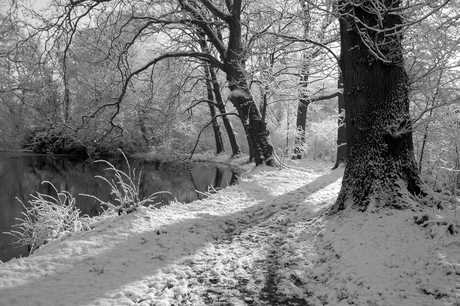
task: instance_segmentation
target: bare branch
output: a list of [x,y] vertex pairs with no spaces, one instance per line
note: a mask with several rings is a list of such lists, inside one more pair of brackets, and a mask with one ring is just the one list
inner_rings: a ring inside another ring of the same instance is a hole
[[208,103],[214,105],[216,107],[218,107],[218,104],[211,100],[207,99],[202,99],[194,101],[192,105],[186,108],[183,113],[187,112],[188,111],[193,108],[202,103]]
[[220,19],[226,22],[228,22],[229,18],[231,18],[231,15],[226,13],[222,11],[211,2],[208,0],[199,0],[211,13]]
[[224,68],[223,64],[213,56],[207,53],[200,52],[186,51],[181,52],[176,52],[166,53],[150,61],[139,69],[135,71],[130,74],[127,80],[128,81],[134,76],[144,71],[150,67],[155,65],[158,62],[162,60],[167,58],[190,57],[199,59],[205,61],[209,62],[216,67],[220,69]]
[[[88,2],[88,0],[70,0],[70,5],[72,6],[76,6],[83,3]],[[113,0],[90,0],[93,2],[101,3],[105,2],[109,2]]]
[[225,0],[226,5],[229,12],[231,12],[233,9],[233,5],[232,0]]
[[196,18],[195,24],[200,27],[203,32],[208,36],[208,38],[213,45],[221,56],[224,57],[227,51],[227,49],[224,43],[219,37],[216,32],[215,33],[209,24],[201,14],[198,9],[197,9],[183,0],[178,0],[182,7]]
[[304,98],[299,99],[301,103],[306,104],[329,99],[339,96],[339,95],[343,93],[341,91],[338,91],[325,95],[318,96],[306,99]]
[[197,140],[194,147],[191,152],[190,159],[192,158],[196,148],[198,144],[202,133],[205,129],[207,127],[213,122],[216,118],[229,115],[234,115],[238,117],[240,116],[236,113],[222,113],[224,114],[219,114],[214,116],[200,131],[198,135]]
[[338,62],[336,63],[341,63],[339,58],[331,49],[324,44],[307,38],[300,38],[287,35],[278,33],[269,32],[265,33],[268,34],[283,38],[284,39],[296,42],[305,42],[313,44],[325,49],[329,54],[333,56],[333,58]]
[[191,57],[210,62],[217,67],[222,67],[222,64],[216,59],[212,56],[208,54],[199,52],[176,52],[172,53],[167,53],[160,56],[150,61],[146,64],[140,68],[133,72],[129,74],[123,84],[122,90],[115,102],[111,103],[107,103],[97,108],[90,116],[85,116],[92,118],[105,109],[109,107],[115,107],[116,109],[112,115],[109,121],[112,126],[110,130],[107,134],[111,132],[115,128],[122,129],[119,125],[115,124],[114,121],[120,111],[120,106],[126,94],[129,85],[132,78],[137,75],[153,66],[160,61],[167,58]]
[[460,101],[460,97],[457,98],[447,102],[441,103],[440,104],[425,108],[417,118],[413,119],[412,120],[412,121],[414,124],[420,120],[423,116],[423,115],[432,110],[446,106],[453,105],[457,105]]

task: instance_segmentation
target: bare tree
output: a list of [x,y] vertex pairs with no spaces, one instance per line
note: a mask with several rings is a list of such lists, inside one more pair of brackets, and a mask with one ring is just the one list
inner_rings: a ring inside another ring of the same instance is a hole
[[[216,148],[216,154],[219,154],[225,151],[221,133],[220,126],[216,117],[216,110],[214,100],[214,91],[213,89],[210,70],[211,70],[210,64],[204,60],[203,67],[205,80],[205,84],[207,97],[207,102],[210,112],[215,142]],[[206,35],[202,32],[198,32],[197,34],[200,47],[202,52],[210,53],[206,41]]]
[[[208,62],[225,73],[230,91],[228,98],[236,108],[249,139],[249,144],[254,151],[254,159],[257,165],[264,164],[275,165],[273,147],[269,139],[269,132],[249,89],[245,68],[246,52],[243,35],[252,35],[243,27],[242,14],[244,8],[242,0],[228,1],[221,3],[215,3],[209,0],[192,1],[182,0],[164,2],[160,1],[144,2],[140,1],[124,2],[126,1],[76,0],[69,5],[60,7],[60,12],[48,28],[54,29],[53,36],[67,38],[68,47],[72,42],[76,29],[90,26],[105,27],[112,34],[111,49],[115,50],[117,46],[121,47],[118,55],[117,66],[123,81],[123,86],[117,99],[100,107],[95,113],[98,113],[108,108],[114,109],[110,122],[113,130],[123,130],[122,126],[115,121],[119,114],[122,102],[135,78],[153,68],[158,61],[173,57],[187,57]],[[167,47],[155,57],[143,63],[132,63],[128,54],[139,47],[147,40],[160,32],[160,40],[178,42],[197,28],[203,32],[215,53],[198,52],[185,43]],[[126,36],[129,32],[130,39],[120,39]],[[94,24],[87,22],[94,19]]]
[[[296,138],[296,146],[294,150],[294,157],[298,159],[302,157],[302,147],[305,142],[305,136],[308,106],[312,101],[319,101],[332,98],[338,94],[338,91],[331,95],[326,95],[311,97],[308,91],[309,80],[314,73],[312,69],[319,64],[317,62],[325,61],[324,57],[325,49],[318,45],[314,45],[311,47],[302,51],[301,60],[301,65],[299,75],[299,85],[300,89],[298,106],[297,108],[296,127],[298,131]],[[308,40],[313,40],[324,45],[330,44],[336,41],[337,36],[334,30],[327,29],[333,24],[334,19],[332,12],[333,6],[331,0],[324,3],[317,3],[313,4],[305,0],[299,0],[300,4],[302,20],[303,39]],[[319,13],[314,14],[315,9],[321,8]],[[319,70],[323,70],[322,66]]]

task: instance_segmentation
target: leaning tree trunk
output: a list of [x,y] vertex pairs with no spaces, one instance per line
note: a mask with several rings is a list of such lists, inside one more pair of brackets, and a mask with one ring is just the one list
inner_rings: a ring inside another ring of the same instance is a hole
[[[208,101],[208,106],[209,106],[212,123],[213,130],[214,134],[216,149],[216,154],[220,154],[220,153],[224,152],[224,146],[221,133],[219,124],[216,117],[216,111],[214,105]],[[208,63],[204,63],[205,80],[207,95],[207,99],[210,101],[214,101],[213,89],[210,71],[212,69]]]
[[276,165],[274,148],[269,138],[269,132],[251,93],[245,75],[245,51],[242,44],[241,19],[241,7],[242,1],[233,1],[232,12],[232,17],[227,19],[229,28],[228,47],[225,54],[224,61],[224,68],[231,92],[229,96],[229,99],[235,107],[241,120],[248,137],[248,144],[254,151],[254,159],[256,166],[264,164],[271,166]]
[[264,164],[274,166],[275,162],[273,154],[273,146],[269,139],[269,132],[258,109],[251,93],[247,87],[242,87],[235,85],[230,85],[231,92],[229,98],[229,99],[235,107],[241,119],[244,129],[247,133],[248,143],[252,152],[256,165],[260,165]]
[[[221,133],[219,124],[216,117],[216,113],[214,105],[210,102],[208,104],[210,111],[216,147],[216,154],[220,154],[220,153],[224,152],[224,147]],[[207,96],[208,101],[212,101],[214,101],[213,86],[212,84],[211,73],[212,68],[210,63],[204,62],[203,65],[205,76],[205,80]],[[197,30],[197,34],[199,39],[199,43],[202,51],[209,54],[210,52],[206,41],[206,37],[205,33],[201,30]]]
[[240,65],[232,62],[227,65],[225,70],[229,84],[229,88],[231,91],[229,99],[235,107],[241,120],[248,139],[248,144],[253,153],[256,166],[264,164],[271,166],[275,165],[273,146],[269,138],[269,132],[257,106],[250,91],[242,69]]
[[[241,153],[241,151],[232,124],[229,119],[227,115],[223,115],[222,120],[228,136],[232,151],[232,157]],[[213,68],[211,66],[210,72],[214,95],[216,103],[218,109],[221,114],[226,114],[227,112],[224,104],[216,74]]]
[[[337,200],[331,209],[332,213],[351,207],[362,211],[382,207],[400,207],[401,200],[407,193],[418,194],[422,192],[422,185],[416,165],[412,140],[411,119],[409,112],[409,92],[408,77],[404,67],[401,42],[401,29],[398,25],[402,24],[402,18],[396,14],[388,14],[381,20],[371,13],[372,7],[371,2],[365,2],[352,8],[349,0],[340,2],[342,15],[340,21],[341,43],[341,65],[344,81],[345,117],[349,153],[341,190]],[[386,44],[378,46],[378,50],[369,49],[368,45],[374,42],[382,43]],[[366,29],[354,22],[359,19],[368,22]],[[385,5],[390,6],[392,0],[381,0]],[[384,27],[378,31],[369,30],[380,25]],[[370,36],[365,40],[359,34],[366,33]],[[345,15],[354,12],[355,16]]]

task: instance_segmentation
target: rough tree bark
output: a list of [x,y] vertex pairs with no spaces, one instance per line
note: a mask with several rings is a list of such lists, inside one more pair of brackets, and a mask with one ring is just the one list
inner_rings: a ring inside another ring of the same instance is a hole
[[[371,1],[364,1],[356,5],[348,0],[339,2],[341,16],[340,21],[341,43],[341,68],[344,80],[345,117],[349,155],[343,179],[342,187],[336,202],[329,212],[334,213],[347,208],[351,208],[363,211],[381,207],[390,207],[401,208],[402,198],[409,193],[413,195],[423,193],[422,186],[415,160],[412,138],[411,119],[409,112],[409,94],[408,77],[404,67],[401,40],[401,32],[402,17],[397,14],[382,14],[378,16],[372,12],[373,8]],[[394,8],[399,3],[392,0],[380,0],[378,4]],[[365,25],[356,23],[358,19],[365,22]]]
[[270,166],[274,166],[275,162],[273,154],[273,146],[269,139],[269,132],[255,103],[252,95],[247,86],[235,85],[230,85],[229,87],[231,91],[229,99],[235,107],[243,123],[247,136],[251,154],[256,165],[266,164]]
[[229,31],[228,45],[224,60],[224,70],[227,76],[230,92],[229,99],[235,107],[241,119],[249,140],[249,145],[254,151],[254,160],[257,165],[266,164],[271,166],[275,165],[274,153],[273,146],[269,138],[269,132],[251,93],[247,81],[245,74],[245,66],[244,49],[242,44],[241,29],[241,0],[233,2],[231,13],[231,17],[227,19]]

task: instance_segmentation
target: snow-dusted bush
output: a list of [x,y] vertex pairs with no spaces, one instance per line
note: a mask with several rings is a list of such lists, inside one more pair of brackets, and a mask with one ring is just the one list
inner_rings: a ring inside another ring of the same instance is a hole
[[75,199],[68,191],[58,191],[56,187],[49,181],[43,181],[42,184],[50,184],[56,193],[56,197],[37,192],[37,195],[31,195],[32,199],[28,201],[29,205],[25,205],[22,201],[18,199],[24,207],[23,218],[17,218],[20,223],[12,226],[19,229],[6,232],[17,238],[17,243],[24,246],[28,246],[30,255],[39,248],[50,241],[57,238],[64,232],[73,232],[85,230],[89,230],[90,218],[86,215],[80,217],[80,211],[75,205]]
[[[66,232],[73,232],[91,229],[90,228],[91,219],[88,215],[80,216],[80,211],[76,206],[76,201],[72,194],[67,191],[58,191],[56,187],[49,181],[43,181],[42,184],[50,184],[56,193],[56,197],[49,195],[37,192],[37,195],[31,195],[32,199],[28,201],[29,205],[25,205],[22,201],[18,199],[24,207],[23,218],[18,218],[19,224],[13,226],[19,230],[12,230],[7,233],[17,238],[17,243],[23,246],[28,246],[30,255],[31,254],[50,241],[57,238]],[[153,203],[158,193],[155,193],[146,198],[141,199],[140,194],[140,183],[141,171],[137,177],[135,169],[131,169],[129,162],[124,153],[120,150],[128,166],[128,174],[118,169],[109,162],[105,160],[95,161],[108,164],[110,166],[106,170],[114,172],[116,179],[110,180],[101,176],[95,176],[105,181],[111,186],[111,192],[115,197],[116,204],[103,201],[93,195],[81,194],[85,196],[94,198],[102,204],[106,208],[106,212],[111,213],[116,212],[120,215],[129,213],[148,203]]]
[[[321,159],[325,161],[334,161],[336,156],[337,144],[337,116],[330,116],[319,122],[308,122],[305,134],[305,143],[300,148],[302,157],[316,159]],[[270,121],[269,125],[271,130],[271,139],[274,145],[277,149],[278,154],[282,153],[286,158],[294,154],[294,148],[298,146],[295,142],[296,137],[299,137],[300,133],[295,127],[282,124],[275,125],[277,124]]]
[[312,122],[307,133],[306,142],[308,149],[309,147],[308,154],[312,159],[321,159],[327,161],[335,161],[335,154],[337,147],[337,118],[333,116],[321,122]]

